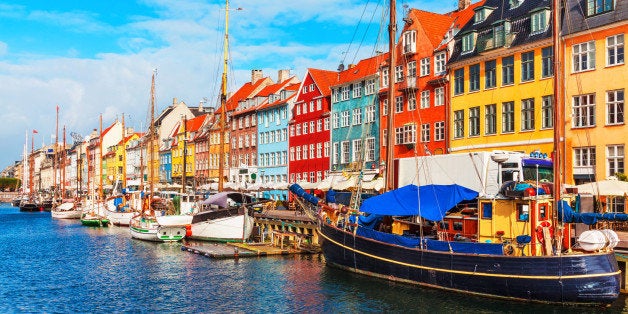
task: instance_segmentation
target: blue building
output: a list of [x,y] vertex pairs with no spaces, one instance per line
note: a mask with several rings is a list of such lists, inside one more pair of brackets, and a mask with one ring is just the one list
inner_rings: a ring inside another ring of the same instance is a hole
[[260,92],[260,94],[267,94],[268,100],[257,109],[258,131],[257,135],[258,141],[258,172],[262,197],[278,200],[288,200],[287,190],[288,176],[288,123],[291,118],[291,108],[296,98],[297,92],[300,86],[296,77],[293,77],[282,82],[267,87],[265,91]]
[[[380,128],[378,99],[379,81],[378,70],[385,60],[385,55],[380,55],[362,60],[355,65],[349,65],[347,69],[339,72],[339,79],[331,88],[332,92],[331,119],[331,141],[332,145],[331,168],[331,180],[334,181],[334,173],[337,177],[341,173],[346,177],[351,174],[356,175],[361,171],[366,174],[376,174],[379,169],[380,155]],[[331,188],[336,188],[333,183]]]

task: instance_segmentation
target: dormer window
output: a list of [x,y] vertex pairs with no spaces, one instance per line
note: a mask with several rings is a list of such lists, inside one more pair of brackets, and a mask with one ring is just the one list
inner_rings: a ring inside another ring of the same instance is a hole
[[524,0],[509,0],[510,8],[511,9],[517,8],[518,7],[522,4]]
[[614,10],[614,0],[587,0],[587,16],[592,16],[594,15],[612,11]]
[[468,53],[474,50],[475,46],[476,37],[477,33],[476,32],[473,32],[463,35],[462,40],[462,53]]
[[403,52],[404,54],[409,53],[415,53],[416,51],[416,31],[413,30],[404,32],[402,42],[403,48]]
[[511,26],[509,21],[502,21],[497,22],[493,24],[493,48],[504,47],[509,47],[512,41],[511,34]]
[[531,35],[537,34],[546,31],[549,24],[550,9],[546,7],[544,8],[540,8],[531,12]]
[[482,6],[475,9],[474,22],[474,24],[477,24],[483,22],[491,13],[494,9],[495,8]]

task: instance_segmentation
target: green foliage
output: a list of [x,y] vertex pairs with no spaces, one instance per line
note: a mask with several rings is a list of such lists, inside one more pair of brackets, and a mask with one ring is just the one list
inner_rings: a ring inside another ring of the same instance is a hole
[[616,176],[618,180],[623,181],[628,181],[628,176],[626,174],[622,173],[618,173],[620,172],[616,173],[615,174],[615,178]]
[[5,190],[10,191],[14,191],[18,189],[20,187],[21,183],[19,179],[15,178],[0,178],[0,190],[5,191]]

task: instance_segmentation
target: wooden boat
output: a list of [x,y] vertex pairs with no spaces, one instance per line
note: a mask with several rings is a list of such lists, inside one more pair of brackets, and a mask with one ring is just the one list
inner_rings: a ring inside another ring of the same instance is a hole
[[[327,264],[348,271],[390,280],[476,295],[516,300],[565,304],[582,304],[605,305],[617,300],[621,281],[620,274],[613,249],[618,239],[612,230],[592,230],[582,235],[572,244],[571,232],[578,221],[568,205],[574,199],[574,195],[562,194],[560,171],[562,114],[557,98],[555,108],[554,163],[553,186],[537,185],[520,186],[520,182],[506,182],[497,196],[490,198],[478,197],[479,193],[457,185],[410,185],[393,189],[394,176],[393,136],[388,136],[385,185],[387,192],[364,200],[360,207],[337,206],[333,200],[325,203],[294,184],[290,188],[304,208],[317,220],[322,249]],[[388,82],[393,82],[394,53],[390,53]],[[390,51],[394,51],[394,27],[389,27]],[[390,25],[396,25],[393,0],[390,9]],[[394,134],[392,116],[388,115],[388,134]],[[387,92],[389,103],[393,103],[393,92]],[[554,11],[554,21],[559,21],[558,12]],[[555,49],[559,50],[559,43],[555,41]],[[554,95],[562,95],[556,89]]]
[[246,204],[250,203],[251,197],[238,192],[221,192],[211,196],[201,204],[203,210],[194,214],[191,223],[191,232],[187,237],[197,240],[221,242],[242,242],[249,238],[252,232],[254,223],[254,218]]
[[74,200],[66,200],[66,201],[52,209],[51,214],[52,218],[59,219],[80,219],[82,215],[82,209],[75,204]]
[[110,223],[109,219],[102,215],[96,213],[92,211],[88,211],[83,213],[80,219],[81,223],[85,226],[96,227],[107,227]]

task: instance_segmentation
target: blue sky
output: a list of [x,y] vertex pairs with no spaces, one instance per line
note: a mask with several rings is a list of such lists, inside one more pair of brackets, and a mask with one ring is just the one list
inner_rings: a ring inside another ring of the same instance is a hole
[[[126,123],[138,130],[146,126],[152,69],[157,69],[156,100],[158,112],[170,104],[174,97],[194,107],[204,98],[208,99],[207,105],[216,106],[222,69],[222,48],[224,32],[224,1],[194,0],[112,0],[108,1],[34,0],[4,2],[0,1],[0,113],[4,123],[0,123],[0,140],[4,149],[0,157],[0,169],[21,158],[25,132],[37,128],[35,147],[50,143],[55,132],[55,106],[60,106],[60,128],[65,125],[67,130],[85,135],[98,126],[98,118],[102,114],[105,127],[124,113]],[[233,91],[250,79],[250,69],[262,69],[265,75],[275,80],[279,69],[288,69],[301,80],[308,67],[334,70],[342,60],[347,64],[372,55],[375,50],[386,50],[385,24],[382,20],[382,6],[389,5],[380,0],[265,0],[231,0],[230,9],[241,7],[238,11],[230,10],[229,29],[230,40],[229,91]],[[426,1],[398,2],[400,15],[404,4],[414,8],[442,13],[456,9],[457,1]]]

